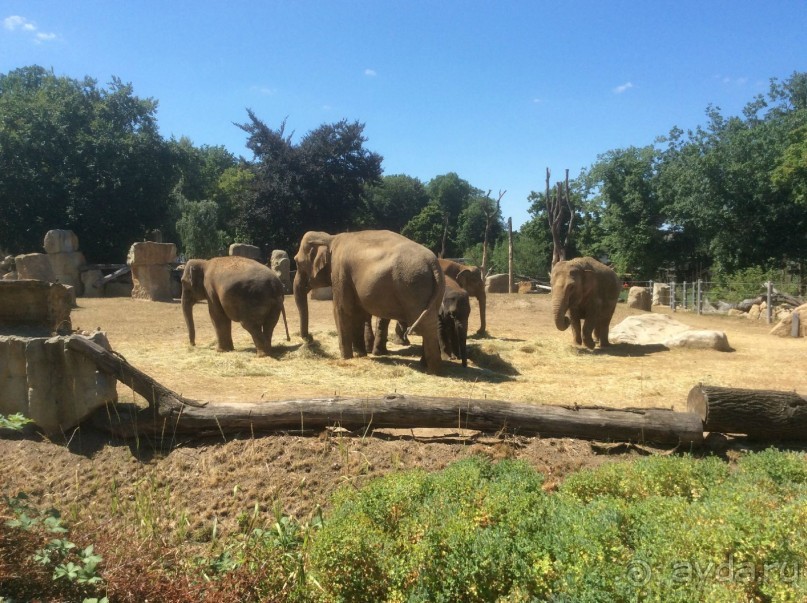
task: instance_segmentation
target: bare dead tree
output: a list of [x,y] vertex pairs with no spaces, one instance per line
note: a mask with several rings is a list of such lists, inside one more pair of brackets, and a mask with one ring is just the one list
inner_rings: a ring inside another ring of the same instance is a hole
[[[553,198],[550,187],[550,169],[546,168],[546,192],[545,201],[547,209],[547,217],[553,240],[553,252],[552,267],[559,261],[565,260],[575,218],[575,214],[571,200],[569,184],[569,170],[565,169],[565,185],[559,182],[557,184],[557,192]],[[562,232],[565,219],[568,214],[568,222],[565,234]]]
[[[490,227],[493,220],[499,213],[501,200],[507,191],[500,190],[498,198],[494,209],[489,205],[485,204],[483,207],[483,211],[485,216],[486,222],[484,235],[482,263],[481,269],[483,278],[488,274],[488,239]],[[485,196],[489,198],[491,191]]]

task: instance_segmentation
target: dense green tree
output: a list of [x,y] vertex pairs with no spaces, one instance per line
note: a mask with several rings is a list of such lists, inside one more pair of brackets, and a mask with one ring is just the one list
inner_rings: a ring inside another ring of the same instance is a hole
[[357,224],[364,229],[387,229],[398,232],[428,204],[429,200],[428,192],[422,182],[418,179],[407,175],[400,174],[396,175],[384,176],[379,183],[366,188],[363,197],[363,208]]
[[361,213],[363,193],[366,187],[380,182],[382,157],[378,154],[365,149],[364,124],[343,120],[334,124],[324,124],[305,135],[297,148],[301,168],[300,179],[302,187],[301,192],[306,230],[316,230],[340,232],[353,228]]
[[251,166],[254,176],[251,183],[252,195],[246,198],[240,222],[240,233],[251,243],[267,250],[277,248],[289,251],[296,250],[300,237],[306,231],[300,196],[301,185],[298,153],[291,141],[291,135],[285,134],[285,120],[276,131],[265,125],[252,111],[248,110],[249,122],[238,126],[248,134],[246,146],[251,150],[254,156]]
[[488,195],[479,194],[470,198],[467,205],[460,213],[455,241],[457,250],[462,254],[468,249],[484,242],[486,227],[488,230],[488,240],[491,247],[495,241],[499,239],[505,230],[500,209],[495,201]]
[[342,232],[353,227],[362,211],[362,196],[366,187],[380,182],[382,156],[364,149],[363,124],[344,120],[335,124],[321,126],[307,134],[297,146],[292,143],[290,135],[285,135],[285,121],[277,131],[267,127],[252,111],[248,111],[249,122],[239,125],[249,136],[247,146],[254,154],[254,195],[247,206],[242,224],[248,237],[257,245],[292,250],[296,248],[303,233],[308,230],[324,230],[330,232]]
[[13,252],[40,250],[45,232],[53,228],[67,228],[77,233],[82,249],[90,261],[122,262],[132,242],[142,239],[146,232],[169,223],[168,196],[174,184],[170,150],[158,133],[155,115],[157,101],[135,97],[131,86],[116,78],[104,89],[89,77],[81,81],[57,76],[41,67],[33,66],[15,70],[0,76],[0,224],[0,245]]
[[461,215],[470,202],[472,198],[484,194],[480,190],[475,188],[455,173],[451,172],[434,178],[426,185],[430,201],[417,216],[410,221],[403,230],[409,237],[426,246],[442,257],[455,257],[463,251],[456,243],[456,237]]
[[198,258],[207,259],[226,254],[227,241],[228,237],[225,232],[218,229],[219,209],[215,202],[210,200],[190,201],[180,196],[178,200],[181,216],[177,223],[176,228],[182,242],[182,249],[186,259]]
[[633,147],[625,149],[610,151],[600,156],[587,174],[588,202],[599,214],[598,229],[601,249],[605,251],[617,272],[633,274],[638,279],[652,278],[665,258],[664,237],[664,216],[655,189],[655,173],[656,151],[653,146],[641,148]]

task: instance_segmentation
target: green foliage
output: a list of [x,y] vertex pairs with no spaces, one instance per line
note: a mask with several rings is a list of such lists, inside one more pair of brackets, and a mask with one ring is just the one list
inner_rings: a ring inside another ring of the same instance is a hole
[[40,249],[46,231],[53,228],[69,228],[78,234],[82,250],[91,262],[121,262],[132,242],[140,240],[148,230],[163,227],[168,216],[168,195],[175,181],[170,150],[159,134],[155,117],[157,101],[135,97],[132,86],[116,78],[103,89],[91,78],[80,80],[57,76],[40,67],[31,65],[0,76],[0,191],[0,222],[14,228],[3,228],[0,245],[18,253]]
[[[99,566],[104,559],[95,552],[92,544],[82,549],[64,536],[69,532],[63,524],[59,512],[55,509],[40,510],[30,504],[27,494],[21,493],[14,497],[5,497],[4,501],[13,514],[13,518],[6,521],[4,525],[9,528],[16,529],[42,536],[58,534],[61,538],[52,538],[41,548],[35,551],[31,558],[37,564],[53,570],[52,579],[55,582],[63,581],[69,584],[65,593],[80,592],[85,595],[93,595],[102,585],[103,580]],[[85,597],[84,601],[100,600]]]
[[0,429],[8,429],[16,431],[20,431],[27,425],[32,423],[32,421],[20,413],[16,413],[8,416],[0,415]]
[[344,489],[335,497],[333,510],[312,545],[310,572],[328,600],[449,601],[684,601],[799,600],[807,596],[807,522],[807,459],[804,454],[770,450],[742,458],[734,470],[718,459],[681,457],[647,459],[629,463],[612,463],[569,476],[554,495],[543,492],[541,476],[521,462],[505,461],[497,464],[478,458],[462,461],[438,473],[412,471],[375,480],[360,491]]
[[218,207],[215,202],[207,200],[197,201],[190,201],[182,199],[179,203],[181,216],[176,225],[176,229],[181,241],[181,247],[187,259],[195,258],[206,259],[222,255],[226,255],[227,237],[226,233],[218,229]]
[[392,175],[383,177],[379,183],[366,188],[363,197],[363,206],[359,218],[359,223],[362,228],[371,229],[387,229],[396,232],[401,232],[405,225],[429,203],[429,197],[424,185],[416,178],[404,175]]

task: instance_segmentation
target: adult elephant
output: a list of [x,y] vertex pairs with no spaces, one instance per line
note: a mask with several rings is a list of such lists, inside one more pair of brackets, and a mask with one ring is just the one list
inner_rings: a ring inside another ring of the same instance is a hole
[[451,260],[443,259],[439,259],[439,263],[445,275],[450,277],[456,281],[469,295],[476,298],[479,304],[480,324],[477,334],[482,335],[486,333],[486,298],[485,283],[479,267],[462,264]]
[[300,316],[300,335],[305,338],[309,337],[307,293],[313,288],[332,286],[334,315],[342,357],[364,356],[375,344],[370,320],[372,316],[401,321],[413,326],[409,330],[419,333],[423,339],[423,357],[429,373],[438,373],[441,361],[438,333],[438,312],[445,288],[444,278],[436,257],[431,251],[401,235],[390,231],[367,230],[333,235],[323,232],[309,231],[303,236],[295,260],[297,267],[293,289]]
[[609,267],[591,257],[581,257],[570,260],[557,262],[551,271],[552,309],[556,327],[563,332],[571,324],[575,344],[584,344],[589,348],[595,347],[592,331],[596,336],[601,347],[608,346],[609,325],[615,309],[621,288],[620,282],[615,272]]
[[236,256],[225,256],[208,260],[192,259],[186,263],[181,280],[182,288],[181,303],[191,345],[195,345],[195,328],[193,316],[193,307],[197,302],[206,301],[217,338],[217,352],[233,351],[232,332],[232,321],[239,322],[251,335],[259,357],[266,356],[270,352],[272,333],[282,313],[287,335],[289,340],[284,304],[283,286],[277,274],[268,267],[252,259]]

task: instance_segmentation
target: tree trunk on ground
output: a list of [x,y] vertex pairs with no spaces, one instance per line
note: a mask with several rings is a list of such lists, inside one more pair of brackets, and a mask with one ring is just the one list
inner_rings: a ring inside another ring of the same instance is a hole
[[793,392],[715,387],[698,385],[689,392],[687,403],[688,411],[702,418],[704,431],[738,434],[744,434],[756,438],[779,440],[807,440],[807,400]]
[[580,407],[576,408],[486,400],[471,400],[459,398],[431,398],[391,394],[375,398],[332,398],[226,403],[211,403],[205,406],[177,406],[170,398],[162,400],[158,410],[129,411],[119,406],[114,413],[104,412],[96,416],[103,426],[119,436],[182,434],[226,434],[280,431],[314,433],[336,426],[361,433],[369,433],[376,428],[417,428],[421,427],[477,430],[489,433],[506,432],[525,436],[558,437],[615,441],[651,442],[697,448],[702,442],[702,423],[695,414],[656,409],[636,409],[624,410]]
[[96,423],[122,437],[149,435],[163,437],[181,434],[230,434],[261,431],[285,431],[316,432],[335,425],[364,433],[376,428],[459,428],[540,436],[655,443],[697,447],[702,443],[702,422],[695,414],[656,409],[617,409],[536,405],[503,401],[415,397],[392,394],[375,398],[331,398],[229,403],[205,403],[189,400],[161,385],[117,356],[79,336],[69,342],[70,347],[91,357],[98,367],[131,387],[149,402],[150,408],[143,410],[120,404],[111,409],[99,411],[95,416]]

